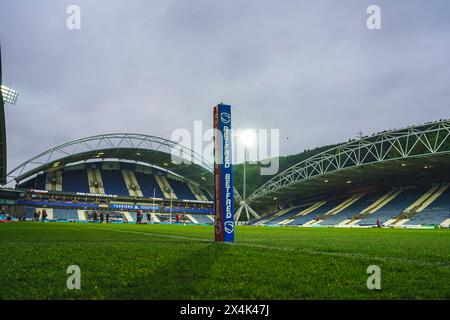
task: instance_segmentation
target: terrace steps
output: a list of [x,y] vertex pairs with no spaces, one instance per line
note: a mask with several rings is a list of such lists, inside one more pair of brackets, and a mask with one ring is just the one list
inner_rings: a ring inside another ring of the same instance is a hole
[[127,170],[122,170],[122,174],[126,185],[130,196],[135,197],[143,197],[143,195],[136,177],[133,171]]
[[47,172],[46,177],[45,190],[50,191],[62,191],[62,171],[58,170],[58,171]]
[[85,212],[84,210],[77,210],[78,218],[79,221],[86,221],[86,217]]
[[391,219],[387,220],[385,223],[384,221],[384,226],[389,226],[393,224],[394,222],[395,224],[396,219]]
[[202,201],[208,201],[208,199],[204,194],[201,189],[194,185],[190,183],[187,183],[188,186],[190,190],[197,200]]
[[446,228],[450,227],[450,218],[448,219],[447,219],[440,224],[441,227],[445,227]]
[[368,210],[368,214],[370,214],[374,213],[382,208],[388,204],[392,201],[399,195],[400,195],[403,190],[401,188],[400,190],[394,191],[393,191],[386,197],[376,206],[374,207],[369,211]]
[[151,213],[152,222],[153,221],[157,223],[161,222],[160,221],[160,220],[156,214],[155,213]]
[[306,208],[307,209],[302,210],[293,216],[279,223],[281,225],[286,225],[293,221],[301,216],[304,216],[316,210],[320,207],[326,203],[326,201],[318,201],[320,202],[316,202]]
[[369,214],[374,212],[378,210],[383,206],[384,206],[385,201],[388,199],[395,193],[394,190],[392,190],[385,194],[373,203],[363,210],[362,209],[361,214]]
[[348,222],[347,226],[353,226],[358,224],[361,220],[362,219],[356,219],[354,220],[350,220],[350,222]]
[[123,215],[126,221],[130,223],[131,222],[135,222],[133,218],[132,217],[129,212],[123,212]]
[[418,199],[408,207],[404,210],[405,213],[414,212],[416,208],[420,207],[430,196],[440,188],[438,186],[434,186],[430,189]]
[[186,214],[186,216],[192,223],[197,224],[199,223],[197,219],[195,219],[192,215],[188,214]]
[[440,188],[426,199],[426,200],[414,211],[418,213],[422,211],[430,205],[444,193],[448,188],[448,186],[446,185],[441,187]]
[[97,168],[87,168],[88,182],[89,180],[89,187],[90,193],[103,194],[105,194],[105,192],[102,178],[100,170]]
[[169,183],[169,182],[165,176],[157,175],[156,173],[155,178],[158,184],[166,199],[177,199],[177,197],[174,192],[172,188]]
[[327,212],[324,216],[328,217],[334,215],[335,215],[347,208],[357,201],[363,197],[366,193],[362,193],[360,194],[356,194],[346,200],[336,207]]

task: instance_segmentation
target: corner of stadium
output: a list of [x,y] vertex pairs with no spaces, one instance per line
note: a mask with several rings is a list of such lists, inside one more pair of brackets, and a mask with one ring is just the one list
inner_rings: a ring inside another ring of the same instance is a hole
[[449,169],[450,159],[450,120],[440,120],[439,121],[383,132],[344,143],[315,155],[291,167],[274,177],[259,188],[248,199],[248,203],[258,211],[267,213],[262,217],[251,221],[252,225],[281,226],[338,227],[379,227],[420,228],[449,227],[450,221],[450,191],[449,187],[450,175]]
[[[8,182],[15,185],[14,190],[9,190],[13,195],[12,203],[14,207],[9,208],[17,219],[33,220],[36,209],[41,214],[45,209],[48,221],[85,222],[95,220],[94,215],[108,214],[109,222],[122,223],[137,223],[137,212],[143,211],[147,212],[139,222],[167,223],[175,221],[177,215],[181,215],[185,223],[206,224],[213,224],[211,191],[213,180],[210,165],[194,152],[166,139],[147,135],[126,133],[117,133],[88,137],[68,142],[45,151],[26,161],[11,171],[7,177]],[[174,160],[174,153],[193,156],[193,159],[180,159],[179,164]]]

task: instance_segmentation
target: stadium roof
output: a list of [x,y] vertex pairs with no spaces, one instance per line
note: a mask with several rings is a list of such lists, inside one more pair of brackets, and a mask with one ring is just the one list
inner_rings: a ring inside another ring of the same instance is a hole
[[114,133],[88,137],[71,141],[52,148],[26,161],[8,173],[8,184],[14,181],[17,183],[43,171],[59,170],[67,165],[90,160],[126,160],[146,164],[166,170],[207,188],[212,188],[213,182],[212,166],[202,156],[187,148],[170,140],[148,135],[128,133]]
[[329,149],[296,164],[271,179],[249,196],[247,202],[256,205],[298,199],[305,199],[339,193],[354,191],[358,189],[367,189],[381,184],[395,186],[408,184],[413,185],[422,179],[441,179],[450,177],[450,120],[439,121],[397,130],[387,131],[357,140],[351,141]]

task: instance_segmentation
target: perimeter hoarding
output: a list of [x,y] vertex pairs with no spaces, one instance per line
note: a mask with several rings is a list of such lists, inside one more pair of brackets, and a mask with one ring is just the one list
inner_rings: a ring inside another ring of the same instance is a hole
[[219,104],[214,109],[214,198],[215,220],[215,242],[234,242],[234,197],[233,190],[232,145],[231,118],[231,105]]

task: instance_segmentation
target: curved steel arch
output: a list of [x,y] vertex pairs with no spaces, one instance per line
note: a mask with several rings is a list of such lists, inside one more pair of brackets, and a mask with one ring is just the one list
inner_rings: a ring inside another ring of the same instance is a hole
[[[113,133],[109,134],[96,135],[75,140],[70,141],[47,150],[26,161],[8,173],[7,184],[15,180],[18,181],[26,172],[38,172],[47,168],[49,164],[58,162],[60,160],[74,155],[86,153],[99,152],[104,150],[119,149],[125,149],[148,150],[160,152],[172,155],[174,154],[187,164],[198,165],[209,177],[208,181],[213,179],[213,165],[202,156],[191,149],[170,140],[159,137],[149,135],[132,133]],[[240,203],[242,199],[237,190],[234,188],[236,201]]]
[[112,133],[92,136],[70,141],[47,150],[26,161],[8,173],[9,182],[18,178],[27,172],[43,168],[47,165],[67,157],[84,153],[101,152],[102,150],[119,149],[132,149],[157,151],[169,154],[181,155],[180,158],[186,163],[193,163],[198,165],[207,171],[212,172],[212,165],[201,156],[192,150],[172,141],[159,137],[141,134],[127,133]]
[[450,154],[450,120],[443,120],[432,123],[410,127],[403,129],[383,132],[375,135],[343,144],[320,153],[294,165],[265,183],[248,197],[247,201],[252,202],[271,193],[308,180],[313,177],[372,164],[395,160],[442,154]]

